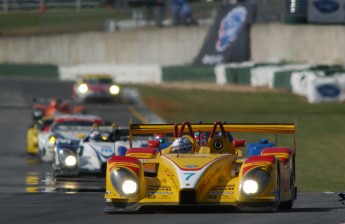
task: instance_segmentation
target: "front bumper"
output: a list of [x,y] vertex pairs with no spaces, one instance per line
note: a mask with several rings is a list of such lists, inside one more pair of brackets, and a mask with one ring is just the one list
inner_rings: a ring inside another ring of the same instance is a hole
[[71,168],[67,168],[59,166],[54,165],[53,168],[54,172],[54,176],[57,177],[71,177],[78,176],[79,174],[79,173],[76,167]]
[[81,95],[78,95],[79,100],[90,101],[108,101],[117,100],[121,97],[120,96],[119,94],[115,95],[113,95],[107,92],[99,92],[95,93],[90,93]]
[[143,203],[111,202],[106,202],[106,205],[104,209],[104,213],[136,213],[156,211],[169,211],[192,212],[203,212],[201,211],[214,212],[273,212],[277,211],[276,202],[274,201],[264,201],[266,202],[244,203],[206,203],[190,204],[168,203]]

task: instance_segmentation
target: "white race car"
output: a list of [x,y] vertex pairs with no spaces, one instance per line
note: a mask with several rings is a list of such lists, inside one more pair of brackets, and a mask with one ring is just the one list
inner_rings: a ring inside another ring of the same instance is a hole
[[104,123],[103,119],[97,116],[91,115],[62,115],[56,117],[53,123],[47,131],[38,133],[38,138],[39,156],[42,161],[46,162],[53,161],[54,157],[55,144],[58,139],[60,142],[65,141],[65,143],[69,143],[74,145],[78,145],[80,140],[91,131],[94,124],[100,125]]
[[[105,170],[107,161],[111,156],[116,155],[125,155],[127,150],[129,147],[129,132],[128,128],[117,127],[109,131],[105,131],[101,128],[97,129],[92,132],[85,138],[80,142],[79,147],[77,153],[77,174],[94,174],[105,175],[106,170]],[[143,140],[132,141],[133,147],[142,147],[146,145],[147,139]]]

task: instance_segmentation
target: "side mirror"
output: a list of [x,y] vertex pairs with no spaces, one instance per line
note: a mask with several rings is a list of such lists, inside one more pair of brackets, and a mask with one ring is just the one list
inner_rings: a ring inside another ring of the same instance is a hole
[[232,141],[233,148],[234,147],[245,147],[245,140],[243,139],[236,139]]
[[159,140],[148,140],[147,145],[148,148],[154,148],[156,151],[161,153],[161,145]]
[[160,148],[160,141],[156,140],[148,140],[147,145],[148,148]]

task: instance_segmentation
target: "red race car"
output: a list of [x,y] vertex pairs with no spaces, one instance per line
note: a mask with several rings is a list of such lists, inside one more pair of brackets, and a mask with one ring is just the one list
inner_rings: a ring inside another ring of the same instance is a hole
[[86,114],[86,107],[82,105],[77,105],[71,106],[70,102],[66,100],[62,100],[54,98],[34,98],[33,101],[32,114],[34,121],[36,121],[44,117],[50,117],[61,114]]

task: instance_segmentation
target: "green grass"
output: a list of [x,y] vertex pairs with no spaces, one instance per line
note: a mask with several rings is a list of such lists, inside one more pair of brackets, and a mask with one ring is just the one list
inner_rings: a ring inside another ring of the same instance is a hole
[[0,76],[9,77],[28,77],[33,78],[58,79],[59,77],[58,71],[58,67],[54,65],[46,64],[0,64]]
[[[106,21],[111,20],[117,21],[126,20],[132,20],[132,14],[134,10],[142,12],[145,20],[146,12],[147,14],[145,6],[135,7],[116,7],[111,11],[105,6],[97,8],[88,8],[78,11],[74,8],[66,9],[47,9],[46,13],[41,13],[37,10],[29,12],[16,11],[7,13],[0,13],[0,35],[21,35],[44,34],[91,31],[104,31]],[[204,18],[210,18],[215,10],[218,8],[220,3],[216,2],[196,1],[191,4],[194,12],[194,16],[199,19]],[[166,14],[166,19],[171,19],[171,9],[167,7]]]
[[33,12],[29,13],[25,12],[17,12],[6,14],[0,14],[0,33],[3,35],[14,35],[37,34],[57,33],[64,32],[74,32],[98,30],[104,30],[104,25],[107,20],[118,20],[131,18],[131,15],[129,11],[121,11],[121,13],[117,11],[110,11],[105,8],[103,9],[94,9],[84,10],[77,12],[75,10],[53,11],[45,13]]
[[311,104],[307,103],[305,99],[294,94],[286,92],[281,93],[271,92],[258,92],[254,93],[210,91],[202,90],[188,90],[166,89],[155,86],[137,86],[142,96],[143,100],[151,110],[160,116],[168,122],[172,123],[185,121],[196,122],[200,121],[207,122],[221,121],[234,122],[243,122],[247,123],[256,122],[280,123],[293,122],[297,118],[297,155],[296,160],[297,180],[297,184],[299,191],[321,192],[330,191],[338,192],[345,190],[345,180],[344,176],[345,164],[345,107],[343,103],[333,103]]

